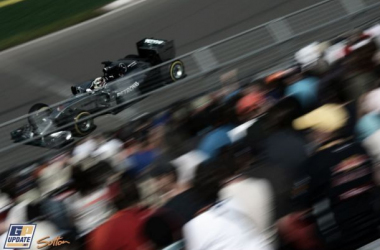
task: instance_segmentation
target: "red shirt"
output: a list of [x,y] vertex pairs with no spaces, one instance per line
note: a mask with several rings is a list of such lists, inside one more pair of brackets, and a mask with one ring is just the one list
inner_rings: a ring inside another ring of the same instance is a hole
[[147,250],[151,249],[148,241],[143,234],[143,226],[146,220],[152,212],[151,210],[139,208],[130,208],[118,212],[114,215],[106,222],[90,233],[88,238],[87,249],[92,250]]

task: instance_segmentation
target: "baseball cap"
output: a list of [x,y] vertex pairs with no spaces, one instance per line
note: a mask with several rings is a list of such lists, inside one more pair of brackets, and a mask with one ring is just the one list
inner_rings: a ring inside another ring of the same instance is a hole
[[238,115],[243,115],[248,113],[258,108],[265,100],[265,96],[262,94],[258,92],[254,93],[251,93],[241,98],[238,102],[236,106],[236,111]]
[[341,105],[333,104],[327,104],[322,106],[303,116],[293,121],[293,127],[297,130],[312,129],[317,130],[323,132],[333,132],[343,127],[346,123],[348,119],[348,113]]

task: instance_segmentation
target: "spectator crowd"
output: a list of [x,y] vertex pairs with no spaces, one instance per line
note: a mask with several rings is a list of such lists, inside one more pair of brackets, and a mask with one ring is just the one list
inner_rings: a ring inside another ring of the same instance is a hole
[[[355,30],[330,41],[313,43],[295,53],[295,64],[288,68],[248,82],[239,82],[235,71],[220,79],[230,83],[220,90],[174,104],[158,114],[145,114],[114,132],[90,135],[73,146],[71,150],[38,162],[19,171],[3,173],[0,197],[0,247],[4,242],[10,224],[37,223],[35,238],[60,236],[71,243],[54,248],[99,250],[146,249],[231,250],[236,249],[259,250],[292,249],[297,250],[358,249],[379,239],[380,207],[380,24],[365,30]],[[38,249],[34,242],[31,249]]]

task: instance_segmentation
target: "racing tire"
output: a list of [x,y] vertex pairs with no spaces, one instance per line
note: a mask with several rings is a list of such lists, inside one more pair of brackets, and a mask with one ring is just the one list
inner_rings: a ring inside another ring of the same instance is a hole
[[46,116],[49,116],[51,112],[51,108],[46,104],[42,103],[36,103],[38,104],[34,104],[29,110],[28,114],[29,114],[28,118],[28,122],[32,125],[34,125],[36,120],[37,119],[41,119]]
[[85,136],[89,134],[93,131],[95,130],[96,126],[95,126],[93,118],[89,118],[87,119],[85,118],[91,115],[89,112],[84,112],[86,111],[82,112],[79,112],[74,118],[74,123],[75,121],[73,132],[72,130],[73,135],[81,137]]
[[185,77],[185,68],[183,62],[179,60],[177,60],[173,62],[169,65],[169,74],[171,82],[174,82],[179,80]]

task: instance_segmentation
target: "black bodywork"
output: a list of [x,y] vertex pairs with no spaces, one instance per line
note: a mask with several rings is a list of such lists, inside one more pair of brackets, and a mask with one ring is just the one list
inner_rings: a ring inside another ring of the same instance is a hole
[[[93,89],[93,80],[85,82],[76,86],[72,86],[71,90],[74,97],[64,102],[60,105],[56,107],[49,107],[44,104],[37,104],[32,107],[29,112],[28,123],[20,128],[11,132],[11,137],[14,142],[28,141],[27,144],[48,147],[61,147],[73,141],[73,137],[80,136],[84,136],[92,132],[96,127],[93,122],[93,118],[99,112],[107,110],[100,115],[110,113],[115,114],[130,105],[129,100],[134,99],[143,94],[185,77],[183,63],[178,60],[173,60],[175,53],[173,41],[169,41],[153,39],[144,39],[137,43],[137,48],[140,55],[131,55],[113,62],[109,61],[103,62],[103,76],[107,83],[100,88]],[[150,70],[146,70],[161,63],[172,60],[169,65],[161,66]],[[178,71],[174,71],[175,67]]]

